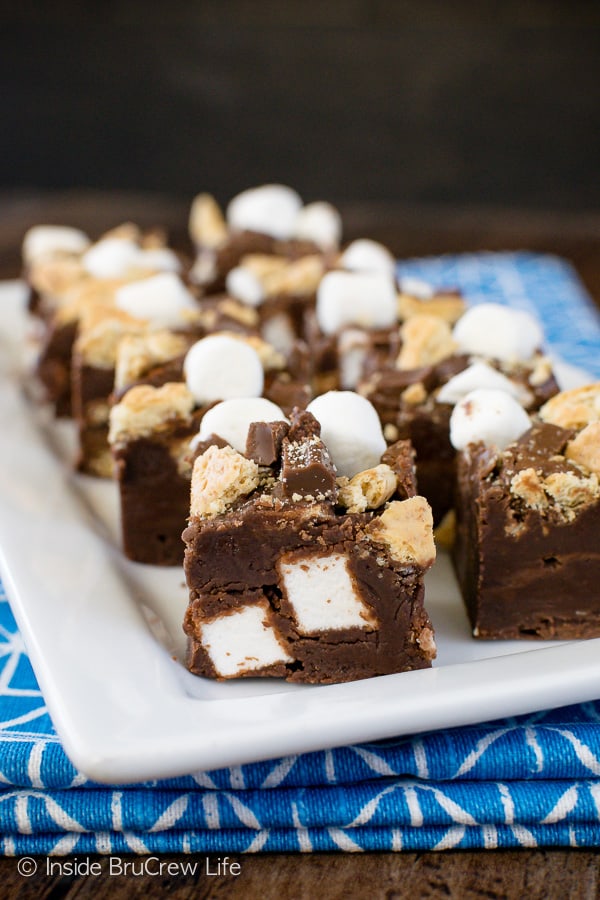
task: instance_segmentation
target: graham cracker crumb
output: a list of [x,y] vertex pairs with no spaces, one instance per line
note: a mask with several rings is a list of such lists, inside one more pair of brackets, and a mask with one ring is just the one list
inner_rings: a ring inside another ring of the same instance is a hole
[[427,397],[427,392],[422,382],[417,382],[410,385],[402,392],[401,397],[404,402],[410,405],[417,405],[424,402]]
[[600,498],[600,486],[597,475],[593,472],[589,477],[579,476],[570,472],[554,473],[545,478],[543,483],[545,492],[550,495],[558,506],[567,521],[573,520],[582,509]]
[[550,399],[540,410],[539,414],[543,421],[566,428],[575,428],[580,429],[591,423],[600,421],[600,382],[561,392]]
[[219,448],[212,444],[195,462],[192,475],[190,515],[202,518],[212,518],[225,512],[237,499],[250,493],[259,485],[259,466],[230,447]]
[[340,489],[338,499],[340,504],[345,507],[349,513],[359,513],[369,509],[374,509],[378,508],[388,501],[397,489],[397,477],[393,470],[385,463],[358,473],[350,479],[343,477],[336,479]]
[[577,464],[594,473],[600,476],[600,422],[593,422],[585,427],[573,440],[568,443],[565,452],[565,456]]
[[365,529],[370,539],[386,545],[392,559],[403,564],[415,564],[425,569],[429,568],[434,562],[436,554],[433,536],[433,521],[431,509],[426,499],[420,496],[415,496],[403,501],[392,501],[381,515],[373,519]]
[[154,366],[159,365],[185,353],[188,343],[184,337],[167,330],[158,331],[124,336],[117,349],[117,355],[115,371],[115,386],[118,391],[140,378]]
[[213,196],[207,193],[201,193],[195,197],[192,203],[189,220],[189,233],[195,244],[206,247],[215,248],[223,244],[228,238],[228,228],[222,210]]
[[444,320],[451,326],[458,320],[465,310],[466,304],[462,297],[456,294],[434,294],[431,298],[423,299],[417,298],[401,292],[398,296],[397,308],[399,320],[405,321],[417,315],[426,314],[432,315]]
[[536,470],[532,468],[527,468],[514,475],[510,483],[510,490],[512,494],[520,498],[531,508],[540,510],[546,508],[549,502],[544,489],[543,484]]
[[158,388],[146,385],[136,386],[126,393],[122,400],[112,408],[110,415],[109,443],[115,444],[146,436],[164,429],[177,420],[189,422],[194,405],[194,398],[184,383],[170,382]]
[[456,347],[449,324],[438,317],[428,314],[421,314],[411,317],[401,328],[402,347],[396,362],[397,369],[407,370],[437,363],[451,355],[455,351]]

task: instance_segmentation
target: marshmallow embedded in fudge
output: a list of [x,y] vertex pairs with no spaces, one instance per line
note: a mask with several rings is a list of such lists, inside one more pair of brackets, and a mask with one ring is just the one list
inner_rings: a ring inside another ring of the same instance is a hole
[[523,405],[532,396],[524,388],[484,362],[479,361],[472,364],[452,378],[442,386],[435,398],[437,402],[455,405],[465,396],[472,391],[478,389],[484,389],[501,390],[511,395]]
[[540,326],[536,319],[527,312],[506,307],[493,303],[482,303],[467,310],[454,327],[453,336],[460,352],[475,354],[505,361],[526,360],[530,359],[543,343],[543,334]]
[[187,315],[198,311],[198,305],[193,295],[187,289],[179,277],[173,273],[165,272],[123,286],[115,292],[115,305],[120,309],[138,318],[150,321],[153,326],[177,328],[185,324]]
[[290,239],[293,235],[298,214],[302,206],[302,201],[297,192],[286,186],[278,184],[268,184],[243,191],[231,200],[226,211],[227,223],[232,230],[255,232],[268,235],[280,240]]
[[358,473],[378,465],[386,447],[386,443],[379,418],[373,405],[365,398],[351,391],[330,391],[314,399],[307,407],[321,425],[321,436],[330,453],[338,475],[351,478]]
[[333,271],[324,275],[317,290],[316,316],[319,327],[325,335],[333,335],[346,326],[353,325],[374,329],[392,326],[396,321],[396,294],[393,280],[389,275],[381,272],[355,272]]
[[477,389],[467,394],[455,406],[450,419],[450,439],[454,449],[463,450],[471,443],[481,442],[502,450],[526,432],[532,426],[529,417],[520,404],[511,396],[503,390]]
[[263,367],[258,353],[245,341],[223,334],[216,334],[200,339],[188,350],[184,362],[184,373],[187,386],[193,395],[198,405],[203,405],[219,400],[224,400],[236,397],[261,397],[264,385]]
[[277,632],[269,623],[270,606],[265,602],[242,606],[202,624],[202,644],[208,655],[218,677],[225,678],[234,677],[251,671],[263,669],[276,664],[293,662],[284,645],[280,642]]
[[376,272],[387,275],[395,280],[396,262],[392,254],[384,245],[369,239],[357,239],[349,244],[345,249],[338,260],[338,264],[341,268],[353,271]]
[[246,449],[249,427],[252,422],[265,422],[286,421],[286,417],[281,408],[269,400],[260,397],[252,398],[231,398],[217,404],[206,412],[201,422],[199,433],[192,443],[207,440],[212,435],[216,435],[224,440],[240,453],[244,453]]
[[295,223],[294,232],[294,237],[300,240],[310,241],[324,251],[339,247],[342,233],[342,221],[338,210],[329,203],[324,201],[316,201],[303,206],[298,213]]
[[298,630],[301,634],[316,634],[320,632],[351,628],[372,629],[377,627],[377,621],[373,613],[363,601],[349,569],[347,556],[336,552],[329,554],[283,555],[278,563],[284,595],[292,607],[294,619]]
[[22,251],[24,262],[28,265],[38,261],[60,255],[78,255],[85,252],[91,243],[89,237],[79,229],[63,226],[40,225],[29,228],[24,237]]

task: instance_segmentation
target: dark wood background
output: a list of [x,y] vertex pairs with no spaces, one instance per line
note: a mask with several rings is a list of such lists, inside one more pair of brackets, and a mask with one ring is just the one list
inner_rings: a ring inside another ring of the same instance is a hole
[[307,200],[323,197],[339,202],[391,202],[397,204],[498,204],[560,210],[600,210],[600,3],[590,0],[403,0],[253,0],[168,0],[108,0],[101,4],[23,1],[0,13],[0,107],[2,111],[0,188],[48,188],[91,187],[162,191],[185,197],[208,187],[223,201],[246,186],[276,179],[295,186]]

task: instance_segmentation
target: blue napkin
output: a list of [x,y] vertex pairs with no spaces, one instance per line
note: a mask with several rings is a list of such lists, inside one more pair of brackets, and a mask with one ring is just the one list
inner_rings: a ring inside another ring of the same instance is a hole
[[[3,589],[0,584],[0,850],[4,855],[123,853],[410,850],[524,847],[600,847],[600,701],[477,725],[317,752],[144,784],[108,787],[93,783],[73,768],[56,735]],[[600,378],[600,320],[569,264],[556,258],[522,253],[467,255],[403,262],[400,273],[463,289],[471,302],[492,300],[531,310],[542,320],[551,350]]]

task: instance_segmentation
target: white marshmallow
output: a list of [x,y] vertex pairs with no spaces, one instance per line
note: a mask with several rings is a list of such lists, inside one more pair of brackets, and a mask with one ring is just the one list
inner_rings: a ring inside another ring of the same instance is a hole
[[185,323],[184,312],[197,310],[198,306],[194,298],[177,275],[166,272],[125,285],[115,291],[115,306],[134,317],[150,321],[152,325],[157,327],[176,328]]
[[159,272],[168,271],[179,272],[181,268],[180,262],[177,256],[171,249],[164,247],[147,249],[139,249],[136,261],[136,265],[141,268],[153,270]]
[[261,329],[261,335],[264,340],[271,345],[279,352],[286,355],[292,351],[297,338],[293,323],[289,314],[282,311],[264,320]]
[[483,303],[467,310],[454,326],[453,337],[457,344],[460,352],[471,353],[507,361],[516,360],[528,360],[543,342],[543,333],[537,320],[527,312],[516,310],[493,303]]
[[245,453],[249,426],[254,422],[288,421],[281,408],[269,400],[260,397],[252,398],[243,397],[225,400],[208,410],[202,419],[199,432],[192,442],[192,447],[200,441],[206,440],[213,434],[219,436],[240,453]]
[[201,626],[201,642],[208,654],[218,675],[225,677],[235,676],[248,671],[254,671],[279,663],[293,662],[293,658],[288,653],[285,647],[279,640],[276,631],[268,624],[266,605],[249,605],[221,616]]
[[123,238],[107,237],[92,245],[83,256],[82,261],[84,267],[88,273],[97,278],[118,278],[124,276],[130,269],[135,267],[139,254],[139,246],[134,242]]
[[504,391],[484,389],[475,389],[460,400],[454,408],[450,420],[450,440],[455,449],[462,450],[469,444],[479,441],[502,450],[518,438],[531,427],[531,423],[527,414],[516,400]]
[[321,436],[330,453],[337,470],[337,475],[351,477],[360,472],[379,464],[381,456],[387,447],[378,415],[370,401],[360,395],[350,391],[330,391],[312,400],[307,408],[321,424]]
[[334,553],[328,556],[314,555],[297,559],[293,562],[280,561],[279,567],[287,599],[291,603],[299,632],[303,634],[315,634],[320,632],[350,628],[372,629],[376,624],[375,618],[358,593],[348,568],[348,559],[344,554]]
[[73,254],[82,254],[90,245],[90,240],[86,234],[79,229],[63,226],[40,225],[30,228],[25,234],[22,250],[24,260],[26,264],[31,264],[35,261],[53,256],[60,253]]
[[381,272],[355,272],[333,271],[328,273],[322,278],[317,291],[316,315],[319,326],[324,334],[329,335],[334,334],[347,325],[356,325],[367,328],[384,328],[395,324],[397,313],[397,301],[394,283],[390,276]]
[[467,394],[476,389],[488,389],[504,391],[522,403],[526,392],[504,375],[484,362],[474,362],[469,367],[455,375],[441,388],[436,396],[436,401],[441,403],[456,404]]
[[385,273],[395,279],[396,262],[392,254],[384,245],[369,239],[357,239],[349,244],[341,255],[339,262],[340,267],[354,271],[364,271]]
[[258,354],[247,342],[225,335],[214,334],[197,341],[187,352],[184,362],[184,373],[187,386],[198,405],[204,405],[217,400],[224,400],[236,397],[261,397],[264,385],[264,371]]
[[422,300],[427,300],[432,298],[435,292],[432,286],[428,283],[420,279],[413,277],[403,277],[399,279],[399,290],[404,294]]
[[265,299],[265,291],[259,279],[252,270],[244,266],[237,266],[230,271],[227,275],[225,285],[227,293],[231,296],[250,306],[255,307],[259,306]]
[[298,214],[302,206],[302,199],[292,188],[278,184],[266,184],[242,192],[232,199],[227,208],[226,216],[229,227],[236,230],[246,230],[269,235],[282,241],[293,237]]
[[303,240],[311,241],[324,250],[338,247],[341,239],[342,231],[342,224],[341,217],[337,209],[327,202],[323,201],[318,201],[305,205],[299,212],[295,221],[294,237]]
[[339,363],[340,385],[343,390],[354,390],[363,377],[365,365],[369,349],[369,337],[363,330],[348,328],[339,335],[337,348]]

